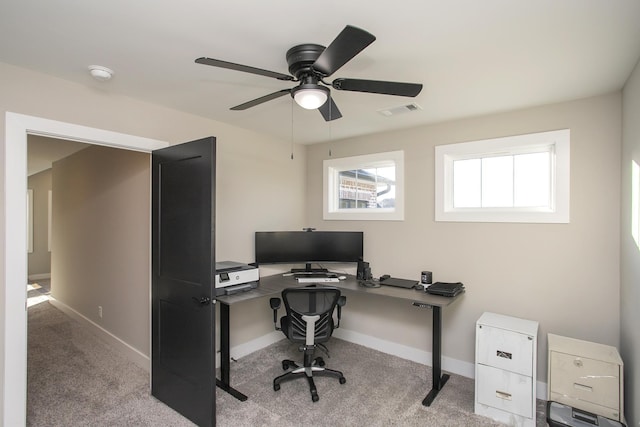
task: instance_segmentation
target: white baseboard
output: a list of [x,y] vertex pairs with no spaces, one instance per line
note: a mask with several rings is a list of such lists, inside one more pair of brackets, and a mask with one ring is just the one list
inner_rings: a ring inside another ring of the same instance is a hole
[[[424,365],[431,366],[432,362],[432,353],[416,349],[411,347],[377,338],[342,328],[334,330],[333,335],[337,338],[367,347],[408,360],[416,362]],[[279,331],[274,331],[268,334],[240,345],[232,347],[230,350],[232,359],[238,359],[249,354],[266,347],[285,338],[283,334]],[[447,371],[470,378],[474,378],[475,368],[474,364],[443,356],[442,361],[442,368]],[[219,366],[219,353],[216,362]]]
[[28,280],[32,281],[39,280],[47,280],[51,278],[51,274],[49,273],[44,273],[40,274],[36,274],[28,275]]
[[[285,338],[281,331],[273,331],[260,337],[237,346],[231,347],[230,351],[232,359],[238,359],[259,350],[279,341]],[[219,349],[216,355],[216,366],[220,366],[220,354]]]
[[547,382],[537,381],[536,386],[536,395],[537,399],[543,400],[547,400]]
[[[432,353],[342,328],[334,330],[334,336],[337,338],[428,366],[432,366]],[[51,297],[51,303],[66,314],[84,324],[97,336],[106,342],[122,355],[150,373],[150,358],[73,309]],[[273,331],[267,334],[239,345],[235,346],[230,349],[232,359],[238,359],[284,339],[284,335],[279,331]],[[444,356],[442,356],[442,370],[473,379],[475,375],[475,364]],[[547,384],[541,381],[537,381],[537,399],[547,400]],[[216,366],[220,366],[220,355],[219,350],[216,355]]]
[[[384,340],[342,328],[334,330],[334,335],[338,338],[408,360],[428,366],[432,366],[432,353],[389,341]],[[442,369],[448,372],[452,373],[473,379],[475,378],[475,364],[458,360],[450,357],[442,356]],[[543,400],[547,400],[547,385],[545,382],[537,381],[536,388],[536,397]]]
[[50,301],[52,305],[59,309],[70,317],[78,321],[88,328],[89,331],[105,342],[120,354],[146,371],[150,373],[150,359],[149,357],[125,342],[88,318],[78,312],[70,307],[54,298],[50,297]]
[[[334,336],[347,341],[351,342],[389,354],[408,360],[428,366],[432,366],[432,353],[389,341],[384,340],[342,328],[334,330]],[[470,378],[474,378],[475,368],[475,364],[443,356],[442,359],[442,369],[452,373]]]

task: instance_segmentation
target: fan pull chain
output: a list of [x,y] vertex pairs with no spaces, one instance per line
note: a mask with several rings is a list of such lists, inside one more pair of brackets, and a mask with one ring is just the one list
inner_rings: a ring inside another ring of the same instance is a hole
[[292,97],[291,104],[291,138],[290,136],[291,142],[291,153],[290,157],[292,161],[294,158],[293,149],[293,145],[294,125],[293,123],[294,119],[294,102]]
[[[332,118],[332,106],[333,104],[331,91],[329,94],[329,119],[330,117],[329,126],[329,140],[331,145],[333,143],[332,136],[332,124],[333,120],[331,120]],[[329,149],[329,157],[332,157],[332,151],[330,146]]]

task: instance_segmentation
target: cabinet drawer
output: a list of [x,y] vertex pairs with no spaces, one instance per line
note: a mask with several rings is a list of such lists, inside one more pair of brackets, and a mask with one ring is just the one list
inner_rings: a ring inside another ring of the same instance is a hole
[[477,365],[476,375],[477,393],[476,400],[482,404],[528,418],[532,418],[533,412],[532,378],[527,376],[484,365]]
[[532,376],[533,352],[533,339],[528,335],[485,325],[478,325],[476,332],[477,336],[476,362],[484,365],[488,365],[524,375]]
[[620,378],[619,365],[583,357],[552,351],[550,355],[550,393],[555,396],[563,396],[571,401],[579,400],[614,409],[619,408],[620,395]]
[[594,403],[582,400],[555,392],[549,392],[549,400],[555,402],[560,403],[565,405],[610,419],[619,421],[623,421],[623,419],[620,415],[620,411],[616,408],[607,407]]

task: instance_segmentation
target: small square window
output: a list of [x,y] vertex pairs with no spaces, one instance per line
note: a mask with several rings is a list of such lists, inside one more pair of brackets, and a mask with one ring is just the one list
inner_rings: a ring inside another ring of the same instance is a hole
[[324,219],[331,220],[337,219],[354,220],[403,220],[403,151],[392,152],[325,160],[324,165]]

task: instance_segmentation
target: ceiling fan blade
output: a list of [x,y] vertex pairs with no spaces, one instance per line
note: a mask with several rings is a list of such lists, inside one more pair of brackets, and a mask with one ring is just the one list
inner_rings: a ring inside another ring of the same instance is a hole
[[202,57],[195,60],[196,63],[207,65],[239,71],[270,77],[275,78],[279,80],[286,80],[290,81],[295,79],[292,76],[280,73],[248,66],[215,59]]
[[320,107],[318,109],[326,121],[330,121],[338,119],[342,117],[342,115],[334,101],[332,97],[329,97],[327,101]]
[[376,40],[375,36],[361,29],[348,25],[342,31],[326,49],[322,53],[311,67],[326,76],[331,75],[374,41]]
[[332,83],[332,87],[339,90],[384,94],[400,96],[415,97],[421,92],[423,85],[414,83],[393,82],[369,80],[351,79],[340,78],[333,81]]
[[241,110],[245,110],[263,103],[280,97],[291,92],[291,89],[285,89],[278,91],[244,103],[230,108],[232,110],[236,111]]

